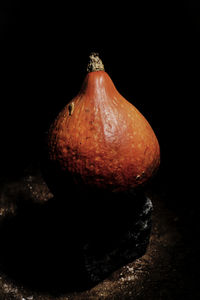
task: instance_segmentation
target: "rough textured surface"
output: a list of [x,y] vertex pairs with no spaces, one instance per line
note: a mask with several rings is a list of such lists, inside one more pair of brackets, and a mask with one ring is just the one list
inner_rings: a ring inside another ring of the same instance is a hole
[[[190,208],[179,210],[179,215],[166,205],[167,201],[166,196],[166,188],[163,184],[162,188],[152,191],[148,189],[147,193],[153,201],[154,208],[153,215],[153,224],[149,247],[145,255],[138,259],[121,267],[110,275],[103,281],[92,287],[82,286],[82,290],[77,291],[81,284],[78,278],[78,270],[75,268],[75,276],[77,279],[77,285],[73,291],[59,290],[60,280],[65,272],[53,274],[51,283],[54,287],[54,291],[48,285],[47,277],[48,275],[42,267],[44,266],[37,264],[37,259],[41,265],[48,253],[47,249],[43,248],[42,239],[48,241],[42,233],[45,221],[40,220],[39,215],[34,224],[34,228],[29,227],[33,220],[28,221],[28,217],[32,215],[26,210],[35,208],[35,215],[38,205],[45,204],[52,195],[47,193],[47,190],[39,173],[33,169],[31,173],[29,169],[26,178],[30,186],[24,185],[24,177],[5,180],[1,180],[0,191],[0,206],[1,252],[5,246],[2,240],[2,221],[11,216],[15,215],[16,207],[24,207],[28,214],[25,225],[20,228],[26,228],[20,239],[17,238],[11,243],[13,236],[11,232],[7,237],[7,243],[12,244],[12,249],[7,248],[8,251],[5,262],[0,255],[0,299],[5,300],[58,300],[105,299],[153,299],[171,300],[184,299],[200,299],[199,280],[200,275],[197,263],[199,252],[199,248],[192,234],[192,230],[198,235],[198,225],[195,208]],[[31,231],[36,233],[41,234],[41,241],[38,236],[38,239],[41,243],[39,247],[33,245],[37,240],[35,236],[31,235]],[[55,270],[54,262],[56,259],[56,255],[51,260],[47,260],[46,264],[50,269]],[[52,224],[57,212],[54,209],[50,214]],[[18,259],[18,269],[15,269],[16,264],[12,264]],[[2,264],[7,264],[7,268],[2,269]],[[35,263],[39,268],[38,272],[34,267]],[[51,234],[53,239],[53,227],[51,227]],[[32,280],[27,283],[27,276]],[[26,270],[23,265],[27,265]],[[71,278],[66,278],[69,282]],[[40,276],[41,282],[38,281]],[[30,201],[32,203],[29,208]]]
[[81,90],[78,94],[60,113],[50,128],[48,138],[48,147],[47,152],[50,160],[47,164],[46,179],[54,193],[56,193],[54,185],[64,193],[66,183],[71,179],[80,186],[86,184],[91,187],[115,191],[124,191],[141,185],[147,181],[156,171],[159,165],[160,157],[160,151],[157,139],[149,123],[135,107],[119,94],[108,74],[102,71],[88,73],[85,79]]
[[87,68],[87,72],[102,71],[104,71],[104,66],[100,58],[99,59],[99,54],[94,52],[90,54],[89,58],[89,62]]
[[[134,208],[134,206],[127,206],[127,211],[132,210],[130,216],[127,212],[127,220],[126,221],[119,215],[117,219],[112,217],[112,215],[109,216],[109,220],[104,220],[105,224],[98,229],[100,234],[95,230],[96,226],[93,222],[93,236],[83,244],[84,254],[86,270],[92,282],[96,283],[108,276],[112,272],[121,267],[125,264],[131,262],[145,254],[149,241],[151,226],[152,203],[150,199],[143,196],[138,198]],[[134,195],[130,196],[130,201],[134,202]],[[101,212],[102,218],[105,218],[105,213]],[[118,222],[120,224],[121,230],[118,229]],[[124,200],[122,204],[126,204]],[[112,210],[115,210],[114,205]],[[124,223],[121,223],[122,219]]]

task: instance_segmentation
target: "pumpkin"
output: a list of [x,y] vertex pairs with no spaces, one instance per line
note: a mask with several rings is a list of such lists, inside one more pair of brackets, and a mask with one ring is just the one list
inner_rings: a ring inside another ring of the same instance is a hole
[[160,151],[158,141],[149,123],[140,112],[119,93],[111,79],[104,69],[104,66],[97,53],[91,53],[87,69],[88,73],[79,92],[61,111],[49,129],[48,138],[48,164],[50,167],[47,176],[52,177],[51,184],[57,182],[63,190],[71,187],[72,184],[78,187],[96,188],[101,190],[116,191],[127,191],[141,186],[149,180],[158,168],[160,160]]

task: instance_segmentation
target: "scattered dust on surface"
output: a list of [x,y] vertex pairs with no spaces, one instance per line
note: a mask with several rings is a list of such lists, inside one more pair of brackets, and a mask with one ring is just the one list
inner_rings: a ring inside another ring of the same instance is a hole
[[[153,300],[166,299],[180,299],[184,294],[185,276],[183,275],[181,266],[184,264],[185,256],[183,252],[184,247],[181,235],[178,229],[178,217],[171,211],[166,208],[164,202],[159,194],[149,191],[147,196],[151,198],[154,208],[152,219],[153,223],[150,241],[146,254],[140,258],[126,265],[114,272],[107,278],[89,290],[58,295],[43,294],[23,288],[23,284],[16,284],[6,277],[6,274],[0,273],[0,300],[57,300],[106,299],[134,299],[138,300],[147,299]],[[5,187],[0,189],[0,217],[3,211],[5,202],[5,196],[12,200],[5,205],[8,213],[8,203],[10,204],[11,213],[14,213],[13,194],[17,192],[17,188],[21,190],[24,182],[9,182],[9,188],[7,185],[7,193]],[[36,201],[47,201],[49,196],[40,178],[30,178],[27,180],[29,189],[32,191],[31,184],[35,184],[33,190],[41,196],[36,197]],[[10,198],[8,190],[12,191]]]

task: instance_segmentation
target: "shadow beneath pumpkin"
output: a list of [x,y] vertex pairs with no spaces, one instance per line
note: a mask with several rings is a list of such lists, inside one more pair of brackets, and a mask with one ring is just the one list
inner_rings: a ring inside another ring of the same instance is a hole
[[1,227],[0,236],[1,234],[0,262],[1,268],[5,274],[19,283],[32,289],[45,292],[58,293],[73,290],[82,290],[88,288],[91,283],[87,279],[86,273],[84,271],[84,266],[81,248],[81,237],[79,231],[79,225],[78,221],[74,215],[69,212],[66,217],[66,212],[57,205],[55,199],[51,199],[48,203],[42,205],[30,203],[24,203],[19,209],[17,216],[9,220],[4,221]]
[[[86,290],[94,285],[109,273],[131,260],[145,253],[150,231],[148,227],[148,233],[145,233],[145,243],[141,245],[139,253],[134,253],[134,246],[129,235],[133,221],[138,214],[136,202],[144,203],[144,195],[138,195],[134,202],[131,196],[119,194],[113,195],[96,193],[81,195],[77,192],[73,192],[69,199],[60,199],[52,198],[47,202],[42,204],[38,203],[34,203],[28,199],[19,199],[17,215],[11,218],[6,218],[0,228],[1,243],[0,254],[0,260],[1,270],[10,278],[22,285],[40,292],[49,292],[55,295],[66,292]],[[120,242],[122,246],[129,247],[133,256],[129,257],[123,256],[119,248]],[[115,249],[119,252],[114,259],[106,261],[105,257]],[[103,265],[106,270],[99,268]],[[144,236],[140,240],[144,243]],[[126,243],[121,242],[125,238]],[[141,209],[141,205],[137,206]]]

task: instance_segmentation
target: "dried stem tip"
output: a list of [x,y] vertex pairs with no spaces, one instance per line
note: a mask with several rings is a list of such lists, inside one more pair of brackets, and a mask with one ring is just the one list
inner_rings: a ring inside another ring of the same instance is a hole
[[103,71],[104,71],[104,66],[100,58],[99,59],[99,54],[94,52],[92,52],[89,57],[89,62],[87,66],[87,72]]

